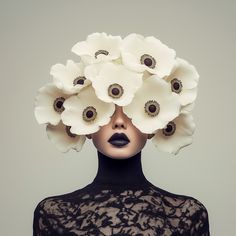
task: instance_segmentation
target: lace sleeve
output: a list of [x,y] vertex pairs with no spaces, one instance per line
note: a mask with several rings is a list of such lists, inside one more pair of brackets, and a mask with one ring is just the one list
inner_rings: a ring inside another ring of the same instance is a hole
[[208,213],[207,210],[203,204],[195,199],[194,200],[195,204],[194,205],[194,212],[191,217],[192,223],[190,230],[190,235],[193,236],[210,236],[209,225]]
[[45,212],[45,211],[41,205],[41,201],[37,206],[34,211],[33,226],[33,236],[52,236],[52,232],[51,228],[50,223],[47,218]]

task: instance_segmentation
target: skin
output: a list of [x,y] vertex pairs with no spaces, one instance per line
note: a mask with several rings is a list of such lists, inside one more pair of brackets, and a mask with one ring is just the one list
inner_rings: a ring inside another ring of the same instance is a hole
[[[87,135],[85,136],[89,139],[92,139],[93,143],[98,151],[109,157],[116,159],[126,159],[133,156],[142,150],[146,143],[146,141],[154,136],[154,134],[147,134],[143,133],[133,125],[130,118],[126,116],[126,115],[123,111],[121,106],[116,106],[115,111],[112,116],[110,121],[107,125],[103,126],[95,133]],[[115,133],[125,133],[131,142],[121,147],[117,147],[113,145],[108,142],[109,138]]]

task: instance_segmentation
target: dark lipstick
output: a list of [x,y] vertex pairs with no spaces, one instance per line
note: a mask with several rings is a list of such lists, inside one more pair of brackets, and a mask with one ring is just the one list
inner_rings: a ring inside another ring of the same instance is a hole
[[120,147],[121,147],[129,143],[130,141],[127,136],[123,133],[115,133],[109,138],[108,142],[115,146]]

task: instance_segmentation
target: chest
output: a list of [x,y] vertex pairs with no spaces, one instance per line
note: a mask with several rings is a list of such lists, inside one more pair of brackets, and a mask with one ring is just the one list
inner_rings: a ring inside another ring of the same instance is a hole
[[183,218],[181,220],[181,212],[178,207],[164,204],[160,198],[139,192],[127,192],[117,195],[116,194],[110,195],[103,193],[93,196],[87,194],[82,197],[80,202],[60,203],[60,212],[54,220],[53,225],[58,235],[69,235],[108,236],[112,235],[121,236],[129,236],[134,235],[143,236],[170,236],[179,235],[185,231]]

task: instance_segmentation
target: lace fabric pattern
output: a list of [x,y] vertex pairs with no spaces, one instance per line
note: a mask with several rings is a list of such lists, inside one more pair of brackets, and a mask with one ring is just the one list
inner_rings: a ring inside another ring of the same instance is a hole
[[95,236],[168,236],[209,236],[208,212],[202,203],[192,197],[181,195],[173,194],[153,186],[137,189],[133,188],[123,189],[98,188],[90,186],[67,194],[45,198],[37,206],[34,211],[33,236]]

